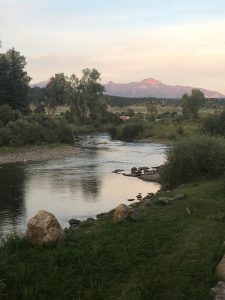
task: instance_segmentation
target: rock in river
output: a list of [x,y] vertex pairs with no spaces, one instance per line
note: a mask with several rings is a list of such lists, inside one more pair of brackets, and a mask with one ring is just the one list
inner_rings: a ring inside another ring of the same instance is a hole
[[160,175],[158,174],[150,174],[152,175],[148,174],[142,174],[142,175],[138,177],[141,179],[147,181],[151,181],[155,182],[153,181],[158,182],[160,179]]
[[59,241],[62,241],[64,238],[64,232],[55,216],[47,211],[41,210],[32,218],[28,221],[26,233],[26,237],[31,243],[42,245],[51,243]]

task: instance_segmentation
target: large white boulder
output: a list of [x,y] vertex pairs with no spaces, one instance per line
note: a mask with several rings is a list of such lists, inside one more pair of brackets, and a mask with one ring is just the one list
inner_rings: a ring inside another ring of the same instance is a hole
[[28,221],[26,233],[26,237],[31,243],[42,245],[56,242],[61,241],[64,239],[64,232],[59,223],[56,217],[52,214],[44,210],[39,210],[36,215]]

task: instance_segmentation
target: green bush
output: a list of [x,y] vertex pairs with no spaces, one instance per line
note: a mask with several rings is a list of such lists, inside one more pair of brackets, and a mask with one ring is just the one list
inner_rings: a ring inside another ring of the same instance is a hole
[[188,138],[184,138],[179,141],[172,147],[168,149],[167,154],[167,161],[161,171],[163,185],[167,187],[174,187],[180,184],[191,181],[198,178],[207,178],[219,175],[224,172],[225,164],[225,139],[218,139],[214,137],[206,136],[195,136]]
[[209,115],[204,119],[202,123],[203,131],[208,134],[213,135],[218,135],[225,136],[225,111],[223,111],[223,112],[219,114]]
[[142,121],[130,120],[132,121],[127,121],[124,123],[116,127],[112,127],[109,131],[112,138],[117,139],[126,140],[128,141],[134,138],[137,138],[143,132],[145,127]]
[[8,122],[13,121],[16,119],[16,111],[12,109],[9,105],[3,105],[1,106],[0,107],[0,119],[1,123],[5,126]]
[[5,127],[1,128],[0,129],[0,146],[10,146],[13,136],[12,131],[8,128],[3,128]]
[[0,146],[14,146],[33,145],[37,144],[39,145],[43,144],[60,143],[73,143],[73,139],[74,135],[73,131],[70,125],[65,121],[60,119],[56,120],[52,119],[45,115],[33,114],[34,115],[21,117],[15,121],[8,122],[6,126],[0,127]]

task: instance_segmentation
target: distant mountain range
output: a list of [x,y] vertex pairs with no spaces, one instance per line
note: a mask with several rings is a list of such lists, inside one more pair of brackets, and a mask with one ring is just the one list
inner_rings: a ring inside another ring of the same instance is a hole
[[[105,85],[106,94],[114,96],[131,97],[147,97],[168,98],[181,98],[183,94],[187,93],[190,94],[193,87],[189,86],[173,85],[162,84],[164,83],[154,79],[150,78],[149,79],[145,79],[139,82],[122,83],[118,84],[111,81]],[[220,93],[200,88],[200,89],[204,94],[206,98],[225,98],[225,96]]]
[[47,81],[43,81],[33,84],[29,85],[32,87],[34,87],[45,88],[49,81],[48,79]]
[[[106,94],[108,95],[115,96],[137,98],[147,97],[166,98],[181,98],[183,94],[188,93],[189,95],[194,87],[189,86],[175,85],[168,85],[161,82],[157,80],[152,78],[148,78],[143,80],[139,82],[121,83],[115,83],[111,81],[106,84],[105,85]],[[199,88],[204,94],[206,98],[225,98],[225,95],[218,92]],[[45,87],[48,81],[43,81],[38,83],[31,85],[32,87],[36,86],[41,88]]]

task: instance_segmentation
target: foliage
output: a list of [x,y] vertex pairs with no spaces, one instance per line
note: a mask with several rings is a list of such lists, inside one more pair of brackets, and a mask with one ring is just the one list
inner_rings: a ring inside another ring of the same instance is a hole
[[149,102],[146,104],[146,108],[150,119],[154,120],[157,114],[157,110],[155,105],[151,102]]
[[52,119],[45,115],[38,114],[34,114],[30,116],[26,116],[21,117],[17,120],[8,122],[6,126],[0,129],[0,146],[17,146],[41,144],[62,143],[73,143],[73,130],[64,120],[60,119]]
[[0,54],[0,105],[9,104],[13,109],[17,109],[23,112],[29,112],[29,105],[27,97],[29,86],[28,88],[28,84],[31,78],[26,74],[28,73],[24,70],[26,64],[25,57],[20,54],[20,53],[13,48],[9,50],[4,54]]
[[[192,123],[185,121],[179,122],[176,120],[167,119],[163,119],[155,121],[142,120],[138,120],[135,118],[131,118],[130,120],[122,123],[116,124],[111,128],[109,129],[110,137],[125,140],[147,138],[159,139],[168,140],[177,140],[182,136],[187,137],[200,132],[199,124],[192,122]],[[133,130],[133,126],[135,123],[142,124],[140,130]],[[132,137],[131,139],[129,131],[132,131]],[[135,117],[138,115],[136,113]],[[126,130],[123,128],[126,127]]]
[[12,109],[9,105],[3,105],[1,106],[0,107],[0,121],[4,126],[10,121],[14,121],[16,119],[17,115],[16,111]]
[[172,147],[168,149],[167,154],[167,161],[162,169],[162,180],[164,185],[168,187],[173,187],[183,183],[192,181],[196,178],[208,178],[220,175],[224,172],[225,164],[225,139],[218,139],[213,137],[207,136],[192,136],[194,137],[184,138],[180,140]]
[[45,112],[45,108],[47,103],[47,100],[44,93],[45,89],[44,88],[36,87],[33,87],[29,88],[28,98],[29,102],[35,106],[35,112],[39,113],[43,113]]
[[80,79],[74,74],[70,77],[68,84],[68,94],[71,111],[79,120],[84,121],[89,118],[97,120],[102,118],[101,117],[107,110],[107,105],[103,98],[101,97],[104,90],[104,86],[100,82],[100,73],[95,69],[82,69],[82,75]]
[[198,89],[192,89],[191,95],[185,94],[184,94],[182,98],[183,104],[182,102],[183,116],[187,119],[196,119],[198,118],[198,114],[200,109],[203,105],[205,101],[204,93]]
[[208,115],[202,122],[202,128],[205,133],[212,135],[218,135],[225,136],[225,111],[222,111],[220,114],[216,113],[218,114]]
[[113,139],[118,139],[130,141],[131,140],[134,138],[138,137],[140,134],[144,129],[145,125],[142,121],[136,120],[130,120],[132,121],[127,121],[124,123],[116,127],[114,125],[113,127],[109,129],[110,134]]
[[104,95],[104,98],[108,104],[112,107],[123,107],[131,105],[146,106],[146,104],[150,102],[155,104],[162,105],[166,102],[167,104],[178,105],[176,104],[180,102],[176,99],[170,99],[150,97],[138,98],[124,97],[116,96]]
[[135,114],[133,109],[129,108],[127,110],[127,114],[129,117],[133,117]]
[[50,78],[50,80],[46,87],[44,91],[46,98],[47,101],[48,115],[53,116],[54,116],[57,106],[63,103],[65,103],[66,94],[67,84],[67,79],[64,74],[65,73],[58,73],[60,74],[55,74],[55,76]]

